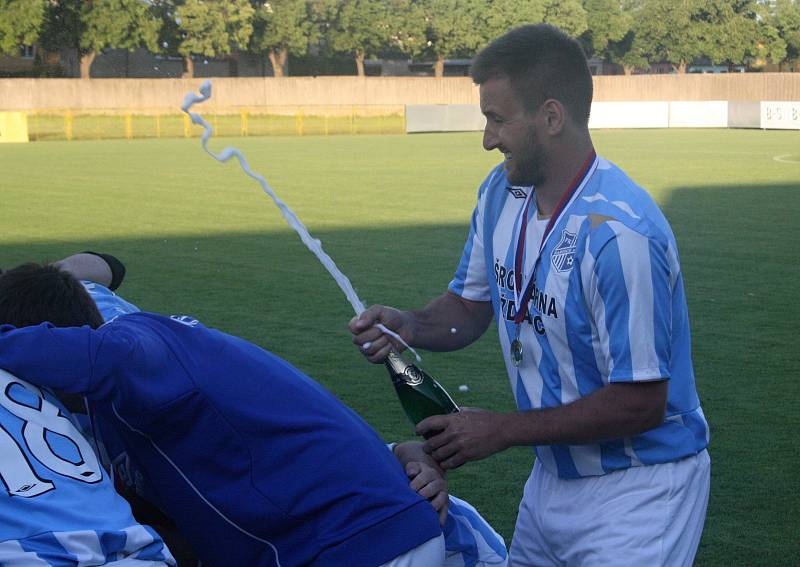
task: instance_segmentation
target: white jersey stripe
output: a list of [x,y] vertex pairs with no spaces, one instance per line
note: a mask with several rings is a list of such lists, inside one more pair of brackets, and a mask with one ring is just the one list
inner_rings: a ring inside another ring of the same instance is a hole
[[588,444],[586,445],[574,445],[569,447],[570,454],[575,464],[575,466],[580,476],[593,476],[605,474],[602,464],[601,449],[599,445],[595,444]]
[[29,551],[24,549],[17,540],[9,540],[0,543],[0,564],[4,567],[50,567],[49,563],[43,560],[33,551]]
[[[640,301],[628,302],[629,314],[628,335],[631,343],[629,348],[631,359],[633,379],[651,379],[659,370],[658,358],[655,351],[654,320],[654,302],[650,254],[649,242],[647,238],[628,229],[619,222],[608,222],[609,227],[617,234],[616,242],[619,250],[622,272],[629,297],[636,297]],[[646,262],[635,260],[647,258]],[[648,268],[644,274],[642,267]]]
[[95,531],[80,531],[53,533],[54,536],[65,550],[76,558],[78,567],[97,565],[102,565],[106,560],[106,556],[101,547],[98,535]]

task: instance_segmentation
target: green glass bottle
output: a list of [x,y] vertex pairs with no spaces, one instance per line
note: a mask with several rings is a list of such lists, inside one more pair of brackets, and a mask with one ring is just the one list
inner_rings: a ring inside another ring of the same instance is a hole
[[399,400],[409,420],[415,425],[429,416],[446,414],[458,412],[459,408],[444,388],[434,379],[415,365],[407,362],[397,353],[393,351],[386,358],[385,363],[390,375]]

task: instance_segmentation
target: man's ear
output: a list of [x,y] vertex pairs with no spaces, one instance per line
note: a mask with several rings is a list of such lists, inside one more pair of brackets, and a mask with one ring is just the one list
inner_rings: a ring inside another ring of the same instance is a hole
[[567,119],[566,111],[562,103],[555,99],[547,99],[541,106],[539,110],[540,118],[544,126],[545,131],[551,136],[557,136],[564,130]]

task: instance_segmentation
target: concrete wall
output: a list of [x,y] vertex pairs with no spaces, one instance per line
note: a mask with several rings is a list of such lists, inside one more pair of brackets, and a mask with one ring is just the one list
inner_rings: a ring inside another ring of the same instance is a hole
[[671,101],[669,105],[669,122],[668,127],[673,128],[679,127],[698,128],[728,128],[728,101]]
[[727,74],[685,74],[614,76],[594,76],[594,101],[619,101],[626,100],[649,101],[703,101],[726,100],[749,101],[772,100],[800,100],[800,73],[731,73]]
[[[373,105],[478,104],[478,89],[468,77],[447,77],[440,79],[425,77],[347,77],[213,78],[215,96],[208,105],[216,110],[258,106]],[[197,89],[202,79],[0,79],[0,110],[24,110],[69,109],[75,111],[104,109],[133,111],[177,109],[186,92]],[[748,101],[800,101],[800,73],[750,73],[732,74],[605,76],[595,77],[595,102],[628,101],[718,101],[725,100]]]
[[761,101],[731,101],[728,105],[728,126],[734,128],[761,128]]
[[762,101],[760,105],[761,115],[761,127],[768,129],[785,129],[800,130],[800,101]]
[[478,131],[483,130],[486,121],[478,105],[407,105],[405,113],[407,133],[458,131]]
[[[613,101],[599,101],[592,104],[589,129],[658,128],[729,128],[800,129],[800,101]],[[406,132],[480,131],[485,124],[478,105],[408,105],[406,109]]]
[[666,128],[669,124],[669,103],[660,101],[632,102],[634,101],[604,102],[600,101],[592,104],[589,123],[589,127],[593,129],[602,128]]
[[[425,77],[290,77],[286,78],[216,78],[212,80],[214,95],[206,107],[215,110],[262,106],[368,105],[443,104],[478,104],[478,91],[469,78],[434,79]],[[102,109],[135,111],[152,110],[177,110],[186,92],[199,89],[202,79],[0,79],[0,110],[38,110],[55,109],[80,111]]]

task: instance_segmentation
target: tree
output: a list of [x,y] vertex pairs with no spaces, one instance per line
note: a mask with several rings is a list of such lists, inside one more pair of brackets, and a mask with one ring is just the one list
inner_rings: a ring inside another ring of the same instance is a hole
[[776,0],[771,7],[771,13],[767,14],[765,19],[768,19],[780,39],[782,39],[785,45],[785,54],[783,59],[778,62],[782,65],[787,62],[797,62],[800,58],[800,3],[796,0]]
[[326,37],[329,46],[333,51],[350,54],[354,57],[358,76],[364,76],[364,60],[366,56],[373,56],[390,45],[392,28],[391,15],[388,3],[383,0],[340,0],[330,3],[331,11],[328,21]]
[[424,10],[415,0],[389,0],[389,9],[390,13],[389,22],[389,51],[395,51],[412,58],[421,54],[427,48],[427,39],[426,32],[427,24]]
[[588,55],[611,61],[616,57],[612,47],[621,43],[631,30],[632,18],[630,11],[624,11],[622,5],[619,0],[585,0],[584,7],[590,27],[579,37]]
[[436,59],[434,67],[434,73],[436,77],[443,77],[444,71],[444,59],[460,55],[471,55],[486,43],[486,38],[482,30],[487,5],[481,0],[420,0],[419,4],[425,15],[427,26],[426,32],[427,38],[427,51],[433,54]]
[[151,5],[140,0],[95,0],[84,5],[82,13],[83,29],[80,40],[80,46],[84,52],[81,58],[81,78],[88,78],[91,65],[98,51],[109,48],[132,50],[142,46],[153,52],[159,51],[158,38],[162,22]]
[[83,0],[51,0],[46,6],[42,31],[40,37],[40,44],[45,50],[55,52],[64,49],[74,50],[80,60],[81,54],[80,42],[81,36],[85,28],[82,18]]
[[37,42],[43,26],[46,0],[0,0],[0,53],[18,55],[20,47],[24,45],[31,45]]
[[573,37],[578,37],[588,29],[587,17],[587,13],[579,0],[545,0],[545,14],[544,21],[557,27],[567,34]]
[[650,62],[664,61],[670,63],[676,72],[685,73],[689,62],[704,54],[701,24],[694,18],[700,6],[705,0],[644,0],[634,15],[633,35],[631,47],[627,55],[628,62],[645,59]]
[[289,54],[298,55],[303,55],[307,53],[310,42],[316,37],[316,29],[310,17],[309,6],[306,0],[272,0],[262,4],[255,10],[254,29],[250,44],[251,50],[262,54],[266,54],[272,66],[275,77],[283,77]]
[[545,18],[545,4],[543,0],[491,0],[484,14],[485,22],[486,40],[490,41],[512,29],[521,25],[543,23]]
[[756,4],[751,0],[706,0],[697,10],[693,18],[699,25],[699,34],[702,44],[703,54],[714,63],[743,64],[749,59],[758,56],[758,46],[761,42],[759,25],[756,19]]
[[182,36],[177,50],[185,59],[185,77],[193,77],[194,67],[192,56],[219,57],[228,56],[235,50],[245,50],[253,32],[253,19],[255,11],[248,0],[186,0],[183,4],[177,6],[175,13],[177,25]]

